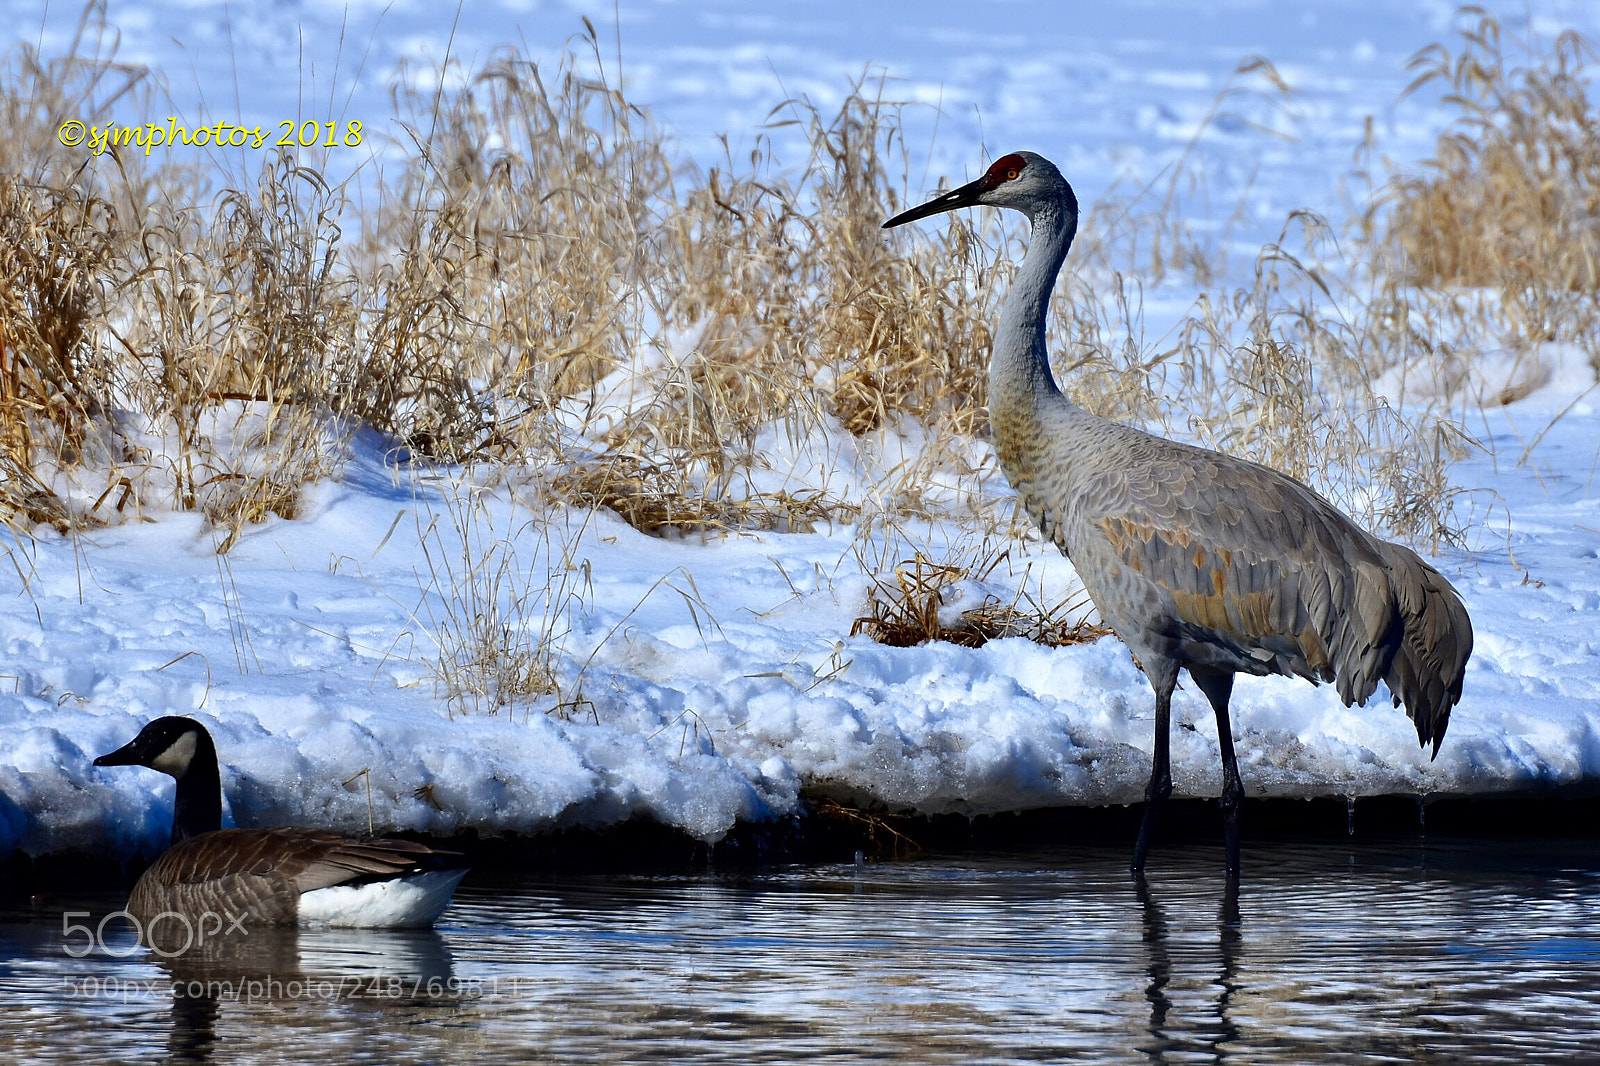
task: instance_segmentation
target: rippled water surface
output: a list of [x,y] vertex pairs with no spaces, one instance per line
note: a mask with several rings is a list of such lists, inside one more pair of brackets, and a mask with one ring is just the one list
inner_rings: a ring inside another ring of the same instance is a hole
[[[219,1062],[918,1062],[1566,1062],[1600,1044],[1600,842],[1479,842],[1247,847],[1245,883],[1237,901],[1226,898],[1215,847],[1160,851],[1143,893],[1125,872],[1126,850],[1057,849],[931,857],[910,861],[657,876],[588,875],[468,880],[433,933],[319,931],[251,940],[248,952],[204,960],[152,958],[113,920],[99,949],[73,959],[88,934],[63,937],[63,922],[92,925],[121,902],[117,896],[52,897],[0,915],[0,1062],[214,1061]],[[174,998],[173,986],[217,993]]]

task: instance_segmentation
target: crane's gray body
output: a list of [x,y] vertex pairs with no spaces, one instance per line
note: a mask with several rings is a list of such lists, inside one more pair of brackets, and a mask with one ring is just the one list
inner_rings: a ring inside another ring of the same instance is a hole
[[1346,704],[1365,702],[1381,679],[1413,719],[1420,743],[1437,751],[1460,693],[1473,635],[1466,609],[1450,584],[1410,549],[1374,538],[1300,481],[1256,463],[1160,437],[1092,415],[1064,398],[1052,377],[1044,338],[1049,297],[1076,230],[1078,202],[1052,163],[1030,152],[998,159],[982,178],[885,222],[888,227],[974,203],[1013,208],[1029,216],[1033,237],[997,323],[990,369],[990,419],[1001,468],[1025,510],[1071,561],[1102,618],[1130,646],[1155,689],[1157,717],[1153,771],[1134,867],[1142,870],[1156,812],[1171,790],[1167,744],[1171,696],[1180,669],[1187,669],[1215,708],[1225,773],[1223,798],[1231,875],[1238,870],[1237,809],[1241,796],[1227,709],[1234,674],[1280,673],[1334,684]]
[[1408,548],[1378,540],[1306,486],[1259,464],[1160,438],[1077,410],[1060,397],[1044,397],[1028,415],[1003,402],[992,406],[993,429],[1002,469],[1028,514],[1069,558],[1104,621],[1128,644],[1148,672],[1175,675],[1180,667],[1201,666],[1232,673],[1297,675],[1318,682],[1334,682],[1344,703],[1364,703],[1381,679],[1414,718],[1420,743],[1438,746],[1459,693],[1472,634],[1466,612],[1446,580]]

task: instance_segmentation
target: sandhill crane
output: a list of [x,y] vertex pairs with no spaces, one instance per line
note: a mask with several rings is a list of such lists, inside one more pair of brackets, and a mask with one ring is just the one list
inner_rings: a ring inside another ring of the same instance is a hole
[[1153,766],[1131,868],[1142,875],[1155,826],[1172,787],[1169,765],[1170,702],[1180,668],[1186,670],[1214,709],[1223,770],[1222,809],[1228,876],[1239,873],[1239,808],[1243,795],[1227,708],[1235,673],[1298,675],[1314,682],[1333,681],[1344,704],[1365,703],[1381,679],[1414,721],[1419,743],[1439,751],[1472,647],[1471,619],[1449,582],[1408,548],[1375,538],[1300,481],[1256,463],[1173,441],[1091,415],[1063,397],[1049,367],[1044,331],[1050,295],[1077,228],[1078,206],[1073,190],[1050,160],[1022,151],[998,158],[982,177],[885,221],[884,229],[974,204],[1014,209],[1030,218],[1030,245],[998,318],[990,367],[989,416],[1001,469],[1029,515],[1069,558],[1102,618],[1132,650],[1155,691]]

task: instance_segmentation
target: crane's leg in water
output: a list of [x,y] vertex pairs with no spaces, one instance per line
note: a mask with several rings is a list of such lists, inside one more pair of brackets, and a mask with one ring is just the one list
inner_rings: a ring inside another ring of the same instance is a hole
[[1223,819],[1227,875],[1235,880],[1240,874],[1240,811],[1244,791],[1238,769],[1231,731],[1229,704],[1234,677],[1233,673],[1190,667],[1190,674],[1212,705],[1216,717],[1219,746],[1223,767],[1223,788],[1219,803]]
[[1177,671],[1175,667],[1169,673],[1165,671],[1149,676],[1155,692],[1155,727],[1151,777],[1146,791],[1145,806],[1131,867],[1132,872],[1142,875],[1152,841],[1155,826],[1172,789],[1170,769],[1170,705],[1172,692],[1175,687]]

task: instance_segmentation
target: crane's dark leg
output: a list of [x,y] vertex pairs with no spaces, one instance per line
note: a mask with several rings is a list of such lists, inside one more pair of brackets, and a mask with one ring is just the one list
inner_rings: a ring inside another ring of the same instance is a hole
[[1142,875],[1152,840],[1155,826],[1172,789],[1170,769],[1170,704],[1177,671],[1175,666],[1167,677],[1164,673],[1149,675],[1155,694],[1155,722],[1151,777],[1146,792],[1145,807],[1137,840],[1131,870],[1136,874]]
[[1234,677],[1233,673],[1190,667],[1190,675],[1211,703],[1216,717],[1220,753],[1223,766],[1223,786],[1219,805],[1222,811],[1227,869],[1229,879],[1236,879],[1240,871],[1240,812],[1244,791],[1238,769],[1231,731],[1229,704]]

